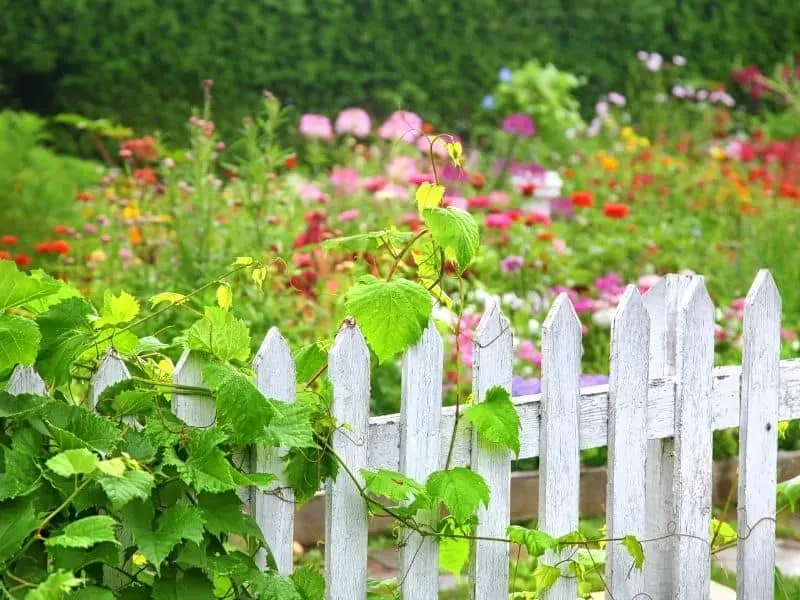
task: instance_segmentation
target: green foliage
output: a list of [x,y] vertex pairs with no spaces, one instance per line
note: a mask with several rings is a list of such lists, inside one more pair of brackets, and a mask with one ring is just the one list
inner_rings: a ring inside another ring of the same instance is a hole
[[204,316],[191,327],[187,333],[187,339],[189,348],[200,350],[211,353],[222,361],[235,360],[246,361],[250,353],[250,335],[246,324],[227,311],[217,307],[206,307]]
[[417,342],[426,327],[432,311],[432,300],[427,290],[418,284],[402,278],[385,281],[379,280],[372,276],[368,275],[360,278],[357,284],[350,289],[345,298],[345,305],[348,312],[356,321],[370,346],[381,362],[388,360]]
[[634,560],[634,567],[641,570],[644,562],[644,550],[641,542],[632,535],[626,535],[621,542]]
[[490,491],[486,483],[480,475],[465,467],[457,467],[452,469],[434,472],[429,477],[425,487],[432,498],[440,499],[458,522],[463,523],[476,511],[481,504],[488,507],[490,496]]
[[47,538],[46,545],[76,548],[88,548],[98,543],[105,542],[117,543],[114,528],[116,521],[110,517],[102,515],[95,515],[74,521],[65,526],[62,534]]
[[425,223],[435,243],[444,248],[446,257],[457,262],[459,275],[469,266],[477,253],[479,242],[479,232],[478,225],[473,216],[466,212],[456,208],[428,208],[423,213]]
[[483,402],[468,407],[462,415],[472,423],[480,436],[491,443],[498,444],[513,451],[517,457],[520,451],[520,442],[519,437],[520,423],[519,416],[512,402],[509,392],[502,387],[496,386],[489,389]]
[[525,546],[527,551],[530,556],[537,557],[541,556],[546,552],[556,547],[557,543],[553,537],[543,532],[533,529],[513,525],[508,528],[507,533],[508,538],[514,543]]

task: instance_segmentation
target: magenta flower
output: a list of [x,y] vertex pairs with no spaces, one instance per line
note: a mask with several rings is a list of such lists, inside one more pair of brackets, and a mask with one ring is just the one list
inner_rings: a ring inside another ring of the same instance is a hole
[[520,256],[511,255],[506,257],[500,262],[500,266],[501,270],[505,273],[515,273],[519,271],[524,265],[524,258]]
[[[448,153],[446,143],[444,139],[440,138],[436,138],[433,144],[432,150],[434,155],[440,158],[448,158]],[[430,154],[431,150],[431,140],[426,136],[421,136],[417,141],[417,146],[421,152],[423,152],[426,156]]]
[[383,177],[377,176],[368,178],[362,182],[363,187],[369,191],[373,193],[379,191],[385,187],[387,183]]
[[360,211],[357,209],[349,209],[339,214],[338,219],[339,222],[349,222],[357,219],[360,215]]
[[338,193],[346,195],[354,194],[360,188],[360,179],[358,171],[352,168],[340,167],[334,167],[330,175],[329,180]]
[[490,214],[486,216],[485,223],[486,227],[497,229],[507,229],[513,224],[513,220],[508,214],[502,213],[496,213],[494,214]]
[[408,143],[413,143],[420,136],[423,123],[422,118],[415,113],[406,111],[396,111],[382,124],[378,131],[379,138],[388,139],[400,139]]
[[342,111],[338,116],[335,125],[335,129],[338,134],[351,134],[359,138],[363,138],[369,136],[371,129],[371,121],[368,113],[360,108],[349,108]]
[[299,126],[299,133],[305,137],[315,139],[330,140],[333,138],[333,131],[330,120],[325,115],[311,114],[304,114],[301,118]]
[[308,183],[300,185],[297,191],[300,198],[305,201],[323,203],[327,200],[326,194],[315,184]]
[[537,366],[541,365],[542,358],[540,353],[536,349],[532,341],[526,340],[522,340],[519,345],[517,354],[520,359],[531,362]]
[[505,132],[515,136],[528,138],[534,136],[536,132],[535,126],[532,118],[524,113],[516,113],[506,117],[503,123],[502,128]]

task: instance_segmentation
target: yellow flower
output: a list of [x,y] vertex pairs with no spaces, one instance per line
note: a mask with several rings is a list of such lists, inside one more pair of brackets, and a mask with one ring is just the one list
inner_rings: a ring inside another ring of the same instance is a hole
[[107,256],[104,251],[100,249],[96,249],[89,254],[89,260],[93,262],[102,262],[106,260]]
[[142,553],[137,551],[133,554],[132,559],[132,563],[137,567],[141,567],[145,565],[148,561]]
[[617,170],[618,166],[618,162],[616,158],[609,155],[605,155],[600,158],[600,163],[603,169],[608,172],[613,172]]
[[712,158],[716,160],[725,160],[726,156],[724,149],[715,146],[710,149],[709,153]]
[[620,134],[623,139],[634,138],[636,138],[636,135],[632,127],[628,126],[624,126],[620,131]]
[[137,204],[134,202],[125,207],[122,212],[124,219],[134,219],[140,216]]
[[117,197],[115,190],[112,188],[107,188],[105,191],[105,195],[108,200],[115,200]]

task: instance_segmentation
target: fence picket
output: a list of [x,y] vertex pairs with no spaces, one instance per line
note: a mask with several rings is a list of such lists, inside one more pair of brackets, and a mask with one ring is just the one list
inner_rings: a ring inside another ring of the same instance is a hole
[[[543,324],[542,345],[542,394],[540,440],[541,452],[539,471],[539,528],[556,538],[579,529],[579,490],[580,470],[578,405],[580,396],[581,350],[581,324],[569,299],[563,292],[556,300]],[[562,574],[553,587],[542,595],[543,600],[574,600],[577,596],[577,581],[563,567]],[[544,556],[544,563],[552,565],[568,557],[571,551],[566,550],[560,553],[549,553]]]
[[[644,569],[645,592],[655,598],[671,598],[673,589],[672,574],[672,563],[674,559],[674,539],[668,535],[674,532],[673,481],[675,445],[674,438],[653,439],[648,442],[646,491],[647,537],[655,540],[644,545],[645,558]],[[671,376],[675,374],[678,304],[692,280],[692,275],[676,275],[670,274],[655,285],[644,297],[651,323],[649,378]]]
[[7,392],[11,395],[33,394],[43,396],[47,395],[47,389],[45,383],[33,366],[24,366],[18,365],[13,371],[8,383]]
[[[293,571],[294,495],[293,491],[282,478],[274,484],[267,494],[253,490],[251,494],[254,517],[260,528],[276,561],[279,573],[286,575]],[[253,365],[256,386],[267,398],[288,403],[294,402],[296,373],[294,361],[287,343],[278,330],[273,327],[269,331],[255,357]],[[283,473],[283,465],[281,458],[284,451],[259,446],[254,448],[253,467],[256,472]],[[266,566],[266,554],[262,549],[257,557],[257,563],[263,570]]]
[[[443,361],[443,343],[435,326],[431,321],[418,343],[407,352],[403,359],[400,425],[400,471],[412,478],[424,483],[429,475],[439,467],[440,426],[442,399]],[[417,600],[436,600],[438,596],[438,545],[433,537],[423,537],[413,532],[406,532],[400,554],[400,566],[398,578],[402,581],[401,590],[403,598]],[[428,515],[427,522],[432,526],[437,515]],[[418,521],[425,522],[426,517],[420,517]]]
[[758,274],[746,298],[744,320],[739,444],[738,533],[740,537],[737,552],[737,597],[742,598],[772,598],[774,593],[776,488],[777,480],[777,427],[780,390],[780,351],[781,299],[773,279],[768,271],[762,270]]
[[[213,398],[197,394],[174,393],[171,411],[180,419],[192,427],[209,427],[213,425],[216,419],[215,405]],[[187,349],[182,354],[174,369],[172,379],[174,384],[182,386],[204,388],[205,386],[202,370],[203,362],[197,354]]]
[[[488,390],[498,385],[511,392],[513,352],[513,342],[509,323],[502,314],[497,303],[492,303],[484,313],[475,331],[473,367],[473,391],[476,402],[483,402]],[[479,507],[476,536],[500,538],[505,538],[510,521],[510,463],[512,456],[510,452],[486,443],[473,430],[472,435],[470,467],[484,478],[490,490],[490,508]],[[508,545],[492,541],[476,540],[472,543],[470,565],[470,592],[473,600],[486,600],[497,598],[497,589],[508,589]]]
[[[333,386],[332,413],[339,426],[331,437],[331,446],[348,470],[341,469],[337,477],[326,481],[325,560],[326,600],[366,598],[368,525],[366,504],[350,474],[363,484],[359,470],[367,467],[367,441],[369,421],[370,383],[370,355],[362,334],[352,320],[348,319],[337,335],[328,357],[329,378]],[[346,423],[347,429],[341,428]]]
[[711,512],[712,456],[712,373],[714,358],[714,308],[702,278],[698,277],[691,282],[681,301],[678,314],[676,364],[675,445],[673,491],[676,531],[673,567],[674,597],[678,600],[693,600],[710,597],[709,535]]
[[[649,338],[650,322],[646,307],[636,287],[632,285],[627,288],[619,305],[612,325],[609,396],[607,515],[608,537],[615,538],[631,535],[640,540],[646,535],[645,494],[647,444],[647,402]],[[607,547],[606,566],[606,578],[612,594],[620,598],[634,598],[643,591],[642,571],[634,568],[630,555],[621,543],[612,543]]]

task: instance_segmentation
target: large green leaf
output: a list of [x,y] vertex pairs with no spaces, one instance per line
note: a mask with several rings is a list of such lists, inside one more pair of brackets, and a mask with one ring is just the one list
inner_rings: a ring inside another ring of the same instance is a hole
[[368,275],[361,277],[356,285],[348,291],[345,297],[345,305],[349,314],[353,316],[369,344],[381,363],[406,350],[420,339],[432,313],[432,298],[425,288],[418,284],[402,278],[384,281]]
[[98,478],[98,482],[110,500],[115,509],[119,509],[135,499],[146,500],[149,498],[154,484],[154,479],[153,475],[146,471],[129,469],[125,471],[121,477],[108,476],[108,475]]
[[222,494],[200,493],[197,498],[197,505],[205,522],[205,528],[211,533],[218,536],[225,534],[232,534],[263,541],[263,535],[260,529],[251,516],[242,512],[242,502],[235,493],[229,492]]
[[250,353],[250,337],[248,328],[243,321],[239,320],[229,312],[217,307],[206,307],[204,317],[195,323],[187,332],[187,339],[189,348],[209,352],[224,361],[235,360],[246,361]]
[[41,474],[37,461],[42,449],[36,433],[32,429],[24,428],[16,431],[13,436],[11,448],[0,447],[0,464],[4,464],[4,472],[0,472],[0,501],[20,496],[26,495],[38,487],[41,480]]
[[180,504],[167,509],[158,518],[154,528],[154,506],[150,501],[135,501],[130,503],[120,515],[123,525],[132,535],[135,543],[139,549],[158,571],[162,563],[182,539],[190,540],[198,544],[203,540],[204,522],[201,512],[195,507]]
[[104,302],[102,310],[100,314],[100,319],[96,322],[96,326],[100,327],[105,326],[114,326],[130,322],[138,315],[140,308],[138,301],[131,295],[125,292],[115,295],[107,290],[104,295]]
[[424,217],[425,223],[436,244],[444,248],[447,257],[456,261],[459,273],[463,272],[470,264],[477,253],[479,244],[479,228],[473,216],[462,210],[452,207],[447,208],[435,208],[424,210]]
[[70,368],[72,364],[92,342],[94,333],[90,320],[93,315],[93,307],[81,298],[69,298],[53,306],[38,318],[38,322],[42,338],[37,363],[37,370],[46,381],[57,386],[66,383],[70,378]]
[[314,439],[314,428],[310,420],[311,412],[308,406],[300,402],[290,403],[283,403],[273,400],[273,408],[275,413],[265,431],[263,440],[266,445],[276,447],[312,448],[316,446]]
[[56,455],[47,460],[46,465],[50,470],[63,477],[69,477],[80,474],[86,474],[93,473],[97,468],[99,461],[97,456],[85,448],[67,450]]
[[457,467],[452,469],[435,472],[430,475],[426,484],[426,488],[430,496],[442,501],[456,520],[463,523],[477,510],[481,503],[488,507],[490,496],[490,491],[485,481],[480,475],[465,467]]
[[384,497],[398,503],[404,502],[408,500],[413,496],[425,493],[425,487],[421,484],[401,473],[388,469],[380,469],[372,471],[366,469],[362,469],[361,474],[364,479],[366,489],[374,495],[380,497]]
[[326,586],[323,576],[315,570],[309,567],[305,567],[294,571],[291,576],[294,585],[303,600],[324,600]]
[[83,584],[87,580],[75,577],[73,573],[66,571],[57,571],[48,576],[48,578],[26,594],[25,600],[60,600],[65,597],[75,588]]
[[29,302],[55,294],[59,291],[59,283],[50,278],[37,277],[19,271],[14,261],[0,260],[0,312],[15,307],[22,306]]
[[514,543],[525,546],[529,555],[533,557],[539,557],[549,550],[555,548],[557,544],[557,540],[548,534],[541,531],[520,526],[512,525],[507,528],[507,537]]
[[215,394],[217,423],[226,430],[229,439],[239,445],[251,445],[263,437],[266,428],[275,412],[270,401],[255,387],[249,378],[227,365],[215,363],[207,363],[203,369],[203,379]]
[[110,452],[119,440],[119,431],[115,423],[98,415],[82,406],[68,405],[64,403],[53,403],[47,406],[47,411],[42,415],[51,434],[58,445],[62,450],[81,448],[96,450],[105,453]]
[[520,440],[519,436],[520,426],[519,416],[512,402],[509,392],[502,387],[494,386],[487,391],[484,401],[469,407],[464,412],[464,417],[473,423],[479,436],[492,443],[500,445],[511,450],[518,456],[520,449]]
[[105,563],[114,566],[119,566],[120,560],[119,544],[114,542],[102,542],[92,546],[88,549],[72,548],[56,546],[47,546],[47,553],[52,560],[56,568],[62,569],[79,571],[88,565],[98,563]]
[[35,360],[38,352],[41,336],[38,327],[35,322],[25,318],[0,314],[0,373],[8,371],[16,365],[30,366]]
[[[14,500],[0,503],[0,567],[4,565],[12,555],[20,549],[26,538],[36,530],[39,522],[32,503],[29,499],[19,498]],[[4,570],[0,568],[0,573]]]
[[187,448],[188,457],[185,462],[176,456],[174,451],[168,450],[164,462],[175,465],[182,480],[199,491],[218,493],[236,489],[239,485],[234,477],[234,472],[226,456],[218,446],[227,439],[226,434],[217,428],[210,428],[191,431]]
[[152,596],[153,600],[182,600],[190,598],[200,600],[215,600],[213,583],[198,569],[181,570],[175,569],[169,569],[154,581]]
[[304,600],[298,591],[294,583],[291,579],[279,576],[275,573],[262,573],[252,581],[252,589],[260,600]]
[[65,526],[62,534],[50,537],[45,544],[49,546],[59,546],[73,548],[88,548],[98,543],[105,542],[117,542],[114,530],[116,522],[112,517],[104,515],[92,515],[72,522]]

